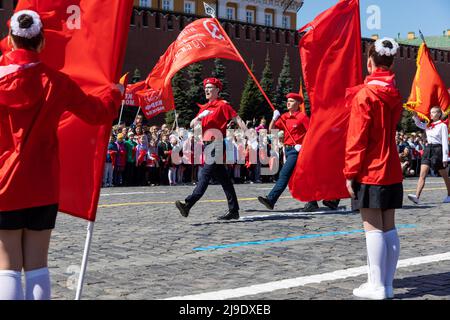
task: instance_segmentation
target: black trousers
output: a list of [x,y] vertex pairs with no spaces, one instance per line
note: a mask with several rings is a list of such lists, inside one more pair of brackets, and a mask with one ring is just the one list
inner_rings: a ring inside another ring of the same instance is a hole
[[238,201],[234,187],[229,176],[228,176],[226,168],[224,164],[218,164],[215,163],[211,164],[205,164],[201,171],[198,183],[195,188],[192,194],[185,199],[187,205],[191,207],[203,196],[207,189],[210,181],[211,177],[214,177],[216,181],[220,183],[226,195],[229,209],[231,211],[238,211],[239,209]]

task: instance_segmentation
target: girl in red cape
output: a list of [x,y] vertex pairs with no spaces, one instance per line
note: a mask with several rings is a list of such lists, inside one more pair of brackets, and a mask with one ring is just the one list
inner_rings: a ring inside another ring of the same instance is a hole
[[[121,92],[114,87],[103,93],[102,98],[86,95],[75,82],[63,73],[53,70],[39,60],[39,52],[44,48],[44,34],[40,17],[35,11],[25,10],[12,15],[8,43],[12,50],[3,56],[0,70],[0,300],[42,300],[51,298],[50,277],[47,265],[48,250],[51,232],[55,225],[59,199],[59,156],[57,132],[61,116],[65,111],[69,111],[90,124],[109,124],[117,114],[117,108],[120,104]],[[23,293],[21,277],[22,268],[25,273],[26,287]]]
[[399,255],[400,244],[395,224],[395,209],[402,207],[403,196],[402,175],[400,161],[395,140],[396,128],[402,114],[402,100],[398,90],[395,85],[395,76],[391,70],[398,45],[393,39],[386,38],[378,40],[369,47],[367,67],[369,73],[364,84],[347,90],[346,102],[351,111],[346,143],[345,163],[344,174],[347,180],[347,188],[352,198],[353,207],[360,210],[364,226],[367,250],[368,274],[368,282],[353,290],[353,294],[358,297],[378,300],[393,297],[393,289],[392,285]]

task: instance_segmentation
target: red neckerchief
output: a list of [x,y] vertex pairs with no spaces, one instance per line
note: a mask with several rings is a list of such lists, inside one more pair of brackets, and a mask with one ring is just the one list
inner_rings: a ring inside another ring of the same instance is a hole
[[443,121],[439,120],[438,121],[430,123],[429,123],[427,127],[430,129],[432,129],[437,125],[441,123],[445,123]]
[[23,49],[16,49],[5,54],[4,57],[4,61],[5,65],[13,64],[20,65],[24,65],[32,63],[35,63],[40,61],[38,52],[30,51]]
[[381,68],[376,68],[374,72],[366,77],[364,83],[367,84],[371,81],[375,81],[374,80],[383,82],[387,84],[387,87],[395,88],[396,84],[395,79],[395,74],[390,70],[383,69]]

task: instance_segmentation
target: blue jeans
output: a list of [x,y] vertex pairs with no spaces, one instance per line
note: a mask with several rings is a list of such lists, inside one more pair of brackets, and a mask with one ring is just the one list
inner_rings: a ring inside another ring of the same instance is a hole
[[286,161],[281,170],[279,174],[279,177],[275,185],[267,197],[271,204],[274,206],[278,199],[287,187],[288,183],[296,164],[298,156],[298,152],[296,151],[294,147],[287,146],[285,149],[286,155]]

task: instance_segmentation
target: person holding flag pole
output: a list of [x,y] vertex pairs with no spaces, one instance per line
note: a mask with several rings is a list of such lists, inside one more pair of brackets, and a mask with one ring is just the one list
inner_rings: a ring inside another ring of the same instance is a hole
[[[419,179],[417,185],[415,194],[408,194],[408,199],[415,204],[420,204],[420,197],[430,168],[438,172],[444,180],[448,195],[444,198],[443,203],[450,203],[450,180],[448,174],[448,156],[449,152],[448,131],[448,121],[443,121],[443,117],[450,112],[450,95],[438,73],[431,57],[422,32],[418,30],[423,42],[419,49],[417,57],[417,71],[413,82],[410,96],[404,107],[413,113],[413,119],[417,127],[426,131],[427,142],[422,159]],[[427,123],[420,121],[425,120]]]
[[[3,156],[0,167],[0,300],[42,300],[51,298],[50,277],[47,260],[51,232],[54,227],[59,205],[59,188],[60,180],[58,142],[57,132],[61,115],[68,111],[90,124],[110,124],[117,114],[123,92],[123,86],[112,87],[100,97],[86,95],[76,83],[64,73],[54,70],[40,61],[39,54],[44,48],[44,30],[39,14],[31,10],[21,10],[12,15],[7,43],[13,50],[4,54],[2,60],[4,65],[0,66],[0,110],[5,111],[10,115],[7,121],[2,120],[2,132],[6,134],[0,143],[0,152]],[[21,276],[22,268],[25,272],[25,295],[22,288]]]

